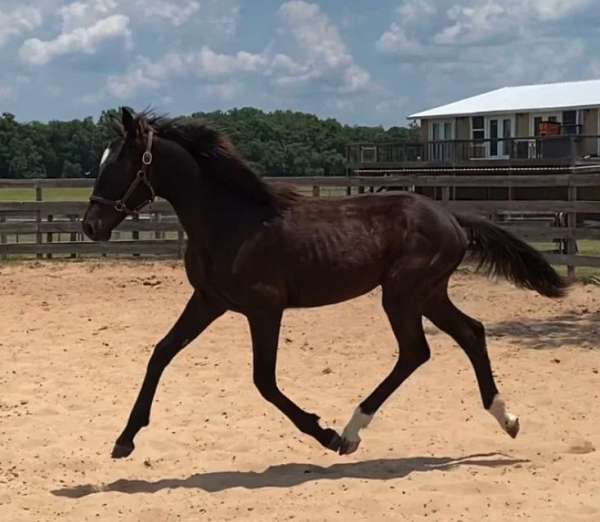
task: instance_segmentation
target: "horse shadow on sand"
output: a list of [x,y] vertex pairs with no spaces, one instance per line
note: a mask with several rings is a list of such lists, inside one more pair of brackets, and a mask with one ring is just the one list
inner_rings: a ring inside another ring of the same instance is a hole
[[324,467],[308,464],[291,463],[272,466],[261,472],[241,471],[226,471],[195,474],[183,479],[178,478],[164,479],[156,481],[121,479],[109,484],[101,485],[87,484],[53,490],[52,495],[75,499],[98,493],[117,492],[130,494],[147,493],[154,493],[167,489],[181,488],[202,490],[211,493],[236,488],[254,489],[267,488],[289,488],[313,481],[346,479],[350,478],[374,480],[386,480],[403,478],[415,472],[448,471],[462,466],[496,468],[512,466],[529,462],[526,460],[516,459],[497,453],[476,454],[458,458],[442,457],[421,457],[390,459],[381,459],[351,463],[342,463]]
[[560,348],[566,345],[587,349],[600,348],[600,312],[583,311],[581,312],[570,312],[545,319],[518,319],[491,324],[485,328],[489,338],[493,342],[494,337],[505,337],[514,338],[516,342],[525,347],[536,349],[547,349]]

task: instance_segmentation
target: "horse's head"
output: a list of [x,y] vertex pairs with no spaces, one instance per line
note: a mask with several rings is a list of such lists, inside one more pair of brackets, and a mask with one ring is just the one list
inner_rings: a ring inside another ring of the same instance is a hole
[[122,116],[123,136],[115,141],[105,150],[101,160],[99,173],[82,224],[84,233],[92,240],[109,240],[113,229],[120,224],[127,215],[135,214],[154,199],[155,193],[149,178],[152,160],[153,129],[140,123],[129,109],[123,107]]

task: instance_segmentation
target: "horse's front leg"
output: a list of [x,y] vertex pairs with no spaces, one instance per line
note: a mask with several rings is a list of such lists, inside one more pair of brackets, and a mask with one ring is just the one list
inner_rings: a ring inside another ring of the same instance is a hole
[[278,387],[276,380],[276,364],[279,332],[282,312],[274,312],[269,314],[264,314],[248,317],[253,345],[253,373],[254,383],[263,397],[275,406],[292,421],[299,430],[314,437],[320,444],[334,451],[338,451],[341,441],[339,436],[333,429],[323,429],[318,423],[319,417],[303,410],[287,397]]
[[224,309],[207,301],[206,297],[195,291],[181,315],[171,330],[156,346],[149,361],[143,383],[126,426],[116,442],[112,452],[112,458],[122,458],[128,456],[134,449],[134,438],[141,428],[149,424],[151,405],[162,373],[177,353],[191,342],[217,318],[224,313]]

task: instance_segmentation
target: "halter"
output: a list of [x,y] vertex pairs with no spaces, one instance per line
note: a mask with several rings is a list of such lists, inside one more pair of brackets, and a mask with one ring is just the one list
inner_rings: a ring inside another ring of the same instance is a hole
[[[142,208],[148,204],[153,202],[156,196],[154,189],[149,179],[149,169],[153,160],[151,149],[152,149],[154,130],[150,128],[148,134],[148,139],[145,151],[142,156],[142,165],[133,181],[121,198],[115,201],[110,199],[95,195],[90,196],[90,201],[113,207],[118,212],[122,212],[128,215],[137,215]],[[150,197],[133,209],[128,207],[127,202],[137,188],[142,183],[147,187],[150,193]]]

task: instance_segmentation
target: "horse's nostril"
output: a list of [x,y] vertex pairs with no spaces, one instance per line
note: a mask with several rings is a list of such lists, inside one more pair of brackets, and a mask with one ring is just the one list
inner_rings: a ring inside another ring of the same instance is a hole
[[83,231],[87,237],[88,236],[91,239],[95,238],[94,237],[95,230],[94,226],[90,223],[86,221],[84,221],[82,225]]

